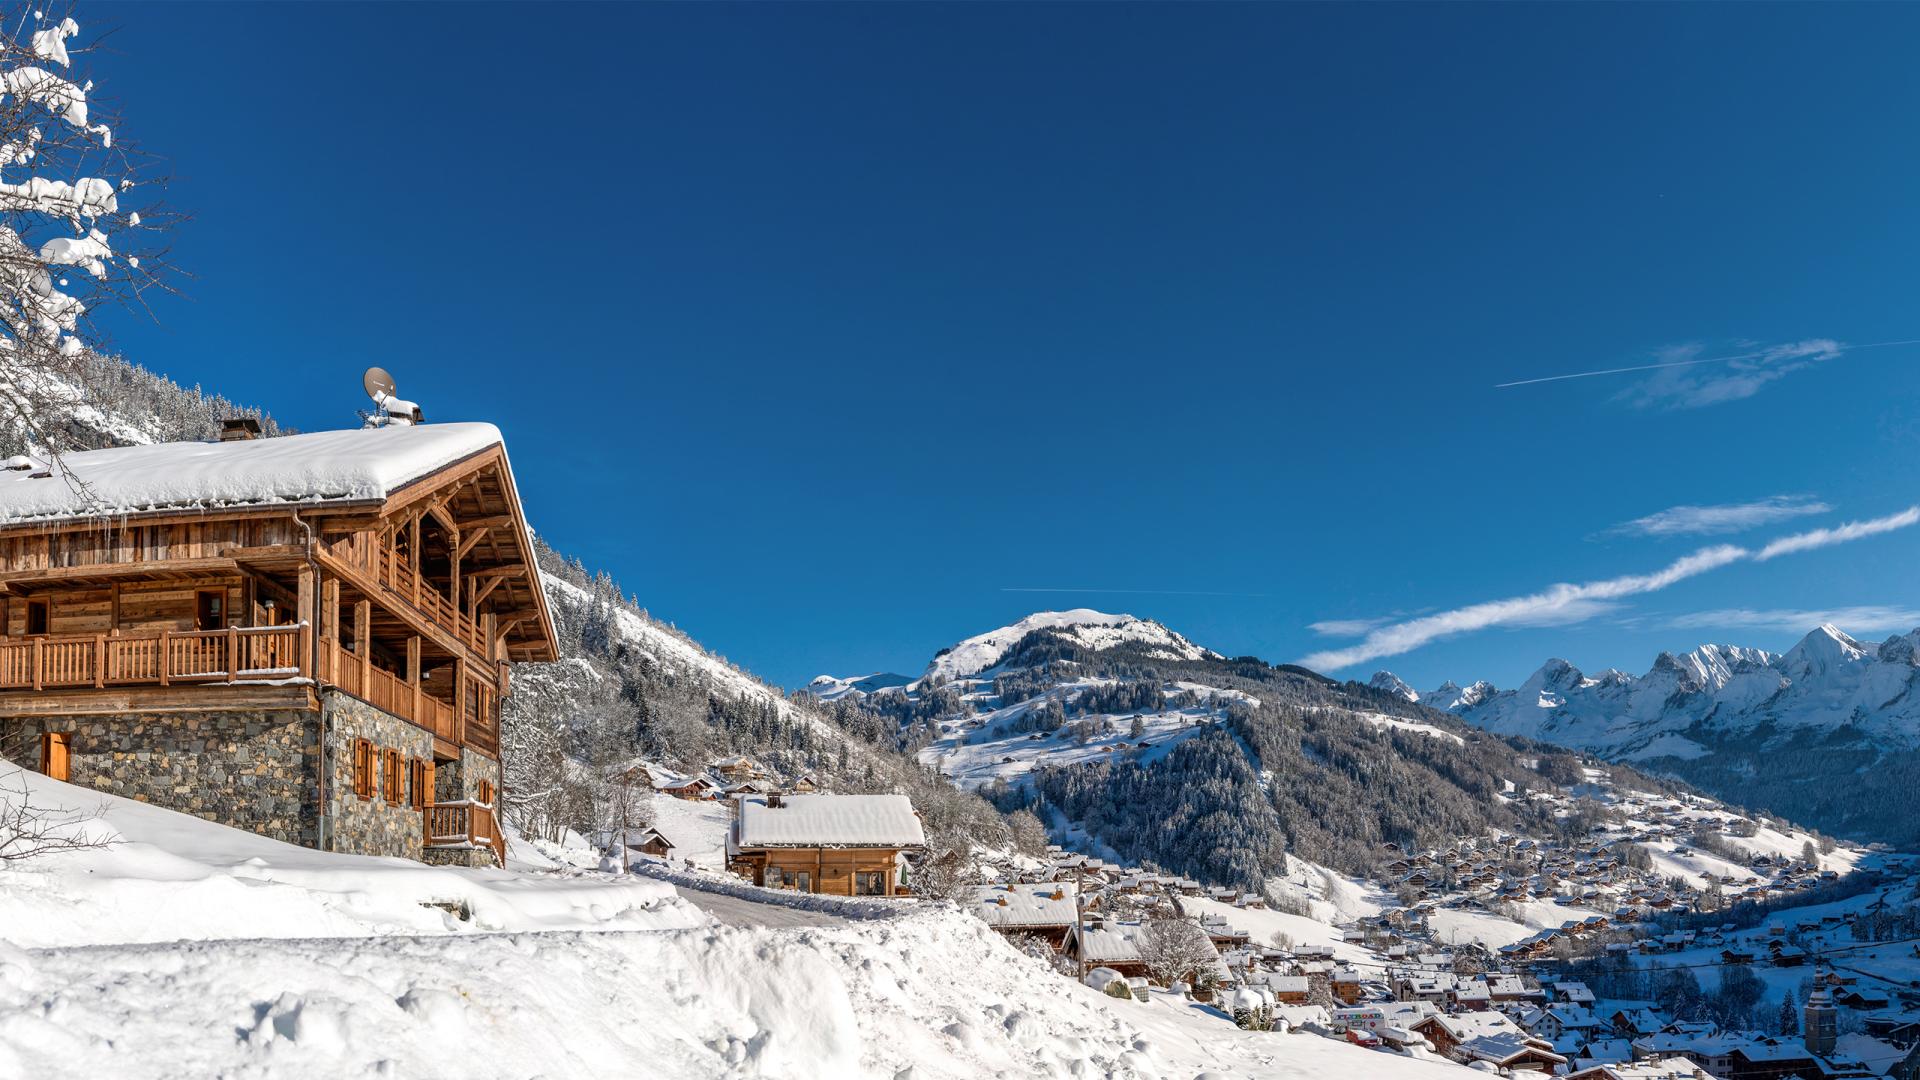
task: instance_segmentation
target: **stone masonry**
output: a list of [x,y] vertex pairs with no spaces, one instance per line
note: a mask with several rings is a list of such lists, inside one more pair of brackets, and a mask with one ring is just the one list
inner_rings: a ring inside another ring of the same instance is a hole
[[156,805],[295,844],[315,846],[318,829],[318,725],[312,712],[289,711],[126,714],[112,716],[42,717],[0,722],[0,741],[20,748],[24,763],[34,765],[43,732],[70,734],[69,783]]
[[[411,806],[410,761],[417,759],[432,760],[433,738],[429,732],[346,694],[330,691],[323,693],[321,707],[327,730],[329,785],[329,849],[337,851],[421,859],[425,849],[423,816]],[[374,744],[374,788],[371,799],[360,799],[354,783],[354,745],[362,737]],[[385,749],[397,749],[401,755],[401,798],[398,805],[389,804],[385,795]]]

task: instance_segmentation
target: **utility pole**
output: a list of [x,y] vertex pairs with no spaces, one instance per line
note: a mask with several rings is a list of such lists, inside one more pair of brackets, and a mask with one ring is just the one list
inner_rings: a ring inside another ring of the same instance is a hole
[[1085,903],[1084,880],[1084,860],[1076,868],[1076,920],[1075,931],[1077,964],[1079,980],[1084,984],[1087,973],[1086,964],[1086,946],[1084,938],[1084,921]]

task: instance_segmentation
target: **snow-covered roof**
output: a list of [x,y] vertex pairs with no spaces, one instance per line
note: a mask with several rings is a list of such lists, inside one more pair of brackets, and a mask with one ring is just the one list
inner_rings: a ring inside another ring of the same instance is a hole
[[1136,922],[1103,921],[1098,926],[1091,924],[1075,930],[1080,958],[1089,963],[1122,963],[1141,961],[1143,925]]
[[30,470],[0,472],[0,525],[87,516],[266,505],[382,501],[407,484],[502,442],[500,431],[490,423],[451,423],[307,433],[267,439],[153,444],[68,453],[60,459],[68,475]]
[[1075,889],[1073,883],[1046,883],[1042,884],[983,885],[975,887],[970,909],[992,926],[1009,928],[1026,927],[1059,927],[1073,924],[1076,918]]
[[737,848],[796,847],[917,847],[926,843],[922,825],[907,796],[890,794],[864,795],[798,794],[778,797],[779,806],[769,805],[774,800],[764,796],[740,798],[733,838]]

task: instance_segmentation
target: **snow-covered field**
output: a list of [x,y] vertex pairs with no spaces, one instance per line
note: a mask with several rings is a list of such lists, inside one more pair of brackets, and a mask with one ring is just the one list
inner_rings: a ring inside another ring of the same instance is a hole
[[52,854],[0,871],[0,1077],[63,1078],[609,1077],[964,1078],[998,1076],[1231,1077],[1307,1080],[1349,1075],[1401,1080],[1458,1076],[1456,1067],[1390,1056],[1311,1036],[1241,1032],[1217,1012],[1163,995],[1147,1003],[1113,1000],[1061,977],[951,906],[906,904],[893,917],[761,919],[748,910],[781,897],[719,897],[650,879],[577,870],[511,871],[428,868],[408,861],[315,853],[146,805],[99,795],[7,767],[0,789],[25,783],[37,804],[102,812],[82,829],[114,843],[103,849]]

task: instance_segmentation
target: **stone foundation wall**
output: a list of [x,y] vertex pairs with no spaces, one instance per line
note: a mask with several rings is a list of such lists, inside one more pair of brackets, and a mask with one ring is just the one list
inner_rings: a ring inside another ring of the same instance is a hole
[[501,772],[498,762],[473,750],[463,748],[458,762],[440,762],[435,778],[435,802],[479,801],[479,787],[482,780],[489,782],[494,790],[494,803],[498,803]]
[[[431,733],[344,693],[329,691],[322,693],[321,710],[326,722],[329,789],[328,848],[333,851],[421,859],[424,852],[424,823],[420,812],[412,808],[411,760],[433,760],[433,739]],[[374,787],[371,797],[363,800],[356,794],[354,746],[361,737],[372,742],[374,750]],[[401,802],[390,805],[385,796],[385,749],[397,749],[401,755]]]
[[87,717],[47,717],[0,721],[0,743],[20,748],[21,765],[37,769],[41,734],[50,732],[70,735],[69,783],[170,809],[310,848],[317,843],[319,722],[315,713],[291,711],[140,714]]

